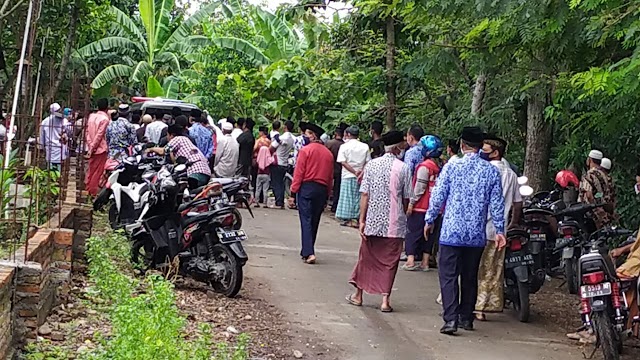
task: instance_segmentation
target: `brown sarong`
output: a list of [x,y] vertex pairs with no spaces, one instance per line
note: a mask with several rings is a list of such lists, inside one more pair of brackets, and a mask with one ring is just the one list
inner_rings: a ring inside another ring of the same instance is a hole
[[369,236],[366,241],[361,241],[358,260],[350,278],[349,283],[369,294],[373,294],[390,295],[397,271],[402,249],[403,239],[397,238],[373,237]]
[[476,312],[486,313],[491,312],[502,312],[504,304],[504,261],[506,248],[498,249],[494,241],[488,241],[483,253],[478,274],[478,294],[475,308]]

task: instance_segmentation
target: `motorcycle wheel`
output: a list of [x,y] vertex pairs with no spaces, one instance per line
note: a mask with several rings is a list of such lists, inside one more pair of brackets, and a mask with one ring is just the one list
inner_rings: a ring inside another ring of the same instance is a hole
[[216,292],[220,293],[230,298],[235,297],[239,292],[242,286],[243,278],[243,271],[242,266],[231,250],[226,246],[221,244],[217,244],[212,247],[213,254],[209,254],[210,258],[214,259],[216,263],[224,264],[226,269],[224,278],[220,281],[210,281],[210,284]]
[[518,297],[516,301],[514,301],[514,307],[518,314],[518,320],[525,323],[529,321],[530,313],[529,288],[529,283],[517,282],[518,290]]
[[152,266],[153,252],[153,245],[146,239],[137,239],[133,244],[131,248],[131,261],[134,267],[144,273]]
[[118,228],[118,210],[117,210],[115,202],[114,201],[109,208],[108,215],[109,222],[111,226],[114,230]]
[[620,358],[615,338],[614,330],[610,319],[605,312],[596,312],[592,314],[592,320],[593,328],[595,332],[597,340],[603,352],[604,360],[619,360]]
[[237,208],[234,208],[232,213],[234,218],[233,226],[233,230],[240,230],[242,227],[243,220],[241,214]]
[[578,275],[577,266],[578,262],[576,258],[572,257],[573,258],[565,260],[564,268],[565,276],[567,284],[568,289],[570,294],[578,294],[578,284],[577,273]]

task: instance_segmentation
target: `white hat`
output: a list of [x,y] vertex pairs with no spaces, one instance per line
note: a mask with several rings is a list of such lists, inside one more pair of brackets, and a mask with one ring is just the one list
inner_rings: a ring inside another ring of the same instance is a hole
[[227,118],[223,118],[219,120],[218,121],[218,125],[223,126],[221,125],[227,122]]
[[603,159],[603,154],[601,151],[597,150],[591,150],[589,153],[589,158],[597,160],[599,160]]
[[601,167],[607,170],[611,170],[612,164],[611,160],[608,158],[602,158],[601,161]]
[[60,111],[61,107],[58,103],[54,103],[50,105],[50,111],[51,113],[55,113]]
[[222,124],[222,130],[228,131],[232,131],[233,129],[233,124],[232,124],[229,122],[225,122],[223,123]]

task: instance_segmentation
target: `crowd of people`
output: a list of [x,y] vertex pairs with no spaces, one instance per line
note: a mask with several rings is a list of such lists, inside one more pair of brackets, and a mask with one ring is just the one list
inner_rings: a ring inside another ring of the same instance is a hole
[[[501,312],[504,305],[503,285],[506,230],[519,225],[522,213],[522,198],[518,190],[518,169],[505,159],[507,141],[485,133],[478,127],[465,127],[459,138],[444,143],[440,137],[428,134],[418,125],[412,125],[406,133],[394,130],[383,133],[383,123],[374,120],[369,128],[370,143],[361,142],[361,130],[356,126],[340,123],[331,137],[317,124],[301,122],[297,126],[291,121],[272,121],[271,128],[260,125],[255,138],[253,119],[224,118],[215,123],[210,116],[196,109],[184,115],[178,107],[167,113],[132,113],[127,103],[110,110],[107,99],[98,99],[96,111],[88,115],[84,129],[84,142],[79,141],[78,121],[70,117],[71,110],[52,103],[49,116],[43,120],[40,129],[40,144],[45,147],[47,164],[57,170],[68,156],[70,145],[87,159],[86,189],[93,197],[98,193],[106,165],[127,156],[132,145],[143,142],[154,144],[145,150],[174,160],[184,156],[192,165],[188,167],[189,186],[194,189],[207,183],[214,177],[249,176],[255,193],[253,206],[285,209],[288,194],[288,208],[298,209],[301,228],[301,258],[307,265],[316,263],[315,245],[321,217],[330,201],[330,210],[341,225],[358,229],[361,241],[358,260],[348,281],[356,290],[345,299],[352,305],[362,306],[363,293],[382,295],[381,312],[392,312],[390,297],[400,260],[406,261],[400,270],[428,272],[437,266],[441,292],[437,301],[443,305],[443,334],[453,334],[460,328],[473,330],[475,320],[485,321],[488,313]],[[616,221],[614,184],[610,175],[611,163],[599,150],[592,150],[587,159],[588,170],[581,181],[575,180],[579,193],[579,201],[590,203],[601,201],[609,204],[593,212],[596,229]],[[638,276],[640,270],[640,241],[614,252],[614,257],[630,252],[629,259],[619,271],[622,277]],[[270,189],[275,203],[268,202]]]

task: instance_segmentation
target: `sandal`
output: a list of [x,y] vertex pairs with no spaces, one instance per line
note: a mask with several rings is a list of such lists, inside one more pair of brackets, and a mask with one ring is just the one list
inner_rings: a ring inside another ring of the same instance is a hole
[[403,264],[401,267],[402,270],[407,271],[416,271],[420,269],[419,265],[416,265],[410,266],[406,264]]
[[390,306],[388,307],[381,307],[380,310],[381,312],[386,313],[390,313],[394,311],[392,307]]
[[314,264],[316,263],[316,259],[315,256],[312,258],[308,257],[304,260],[306,264]]
[[481,321],[487,321],[486,315],[483,313],[476,313],[475,316],[476,320]]
[[352,299],[353,295],[354,294],[349,294],[351,295],[347,295],[346,298],[345,298],[348,303],[354,306],[362,306],[362,302],[358,302]]
[[425,272],[431,272],[432,269],[429,266],[425,267],[418,266],[420,271]]

